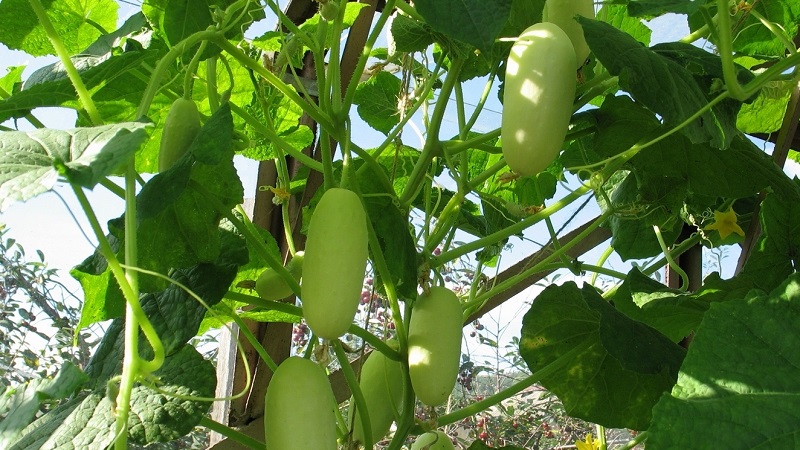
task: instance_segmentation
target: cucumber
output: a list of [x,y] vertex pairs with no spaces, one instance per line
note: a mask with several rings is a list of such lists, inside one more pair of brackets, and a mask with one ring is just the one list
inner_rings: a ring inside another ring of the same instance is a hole
[[[399,411],[403,401],[403,375],[401,363],[390,359],[375,349],[368,357],[362,367],[359,385],[366,402],[370,420],[373,441],[377,442],[387,434],[395,417],[395,410]],[[352,421],[353,441],[364,443],[364,432],[359,411],[357,409]]]
[[453,390],[459,369],[463,323],[461,302],[452,291],[443,287],[432,287],[428,293],[419,296],[413,306],[408,333],[408,360],[411,383],[417,397],[426,405],[436,406],[445,402]]
[[308,325],[317,336],[326,339],[335,339],[343,335],[351,325],[360,300],[368,256],[367,218],[360,199],[354,192],[339,188],[332,188],[324,193],[316,208],[310,221],[305,249],[301,295],[304,316]]
[[578,15],[593,19],[595,16],[593,0],[546,0],[543,11],[543,21],[553,23],[560,27],[567,35],[573,45],[576,56],[576,63],[579,68],[584,64],[590,52],[590,50],[585,40],[583,30],[581,26],[574,16]]
[[455,450],[455,448],[447,434],[441,431],[432,431],[419,435],[411,447],[411,450]]
[[522,176],[535,175],[547,168],[558,156],[568,129],[576,87],[575,53],[569,38],[557,25],[544,22],[532,26],[525,30],[512,47],[506,68],[504,95],[504,104],[501,127],[502,152],[510,169]]
[[159,172],[164,172],[174,165],[189,149],[201,128],[200,114],[194,101],[182,97],[175,100],[171,105],[164,123],[160,145],[158,164]]
[[[275,301],[282,300],[294,294],[286,281],[278,272],[271,268],[266,268],[260,275],[256,281],[255,285],[255,289],[260,298]],[[299,281],[302,273],[303,257],[304,252],[298,251],[285,267],[296,280]]]
[[330,385],[324,370],[314,362],[298,357],[290,357],[281,363],[275,372],[266,391],[264,424],[266,447],[270,450],[337,450],[336,418],[335,413],[336,402]]

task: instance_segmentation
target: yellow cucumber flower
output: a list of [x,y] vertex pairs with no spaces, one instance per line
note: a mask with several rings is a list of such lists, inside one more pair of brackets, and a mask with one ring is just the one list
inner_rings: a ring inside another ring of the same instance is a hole
[[714,211],[714,222],[704,228],[704,231],[718,230],[721,238],[724,239],[731,234],[734,233],[744,237],[745,233],[742,228],[738,224],[736,215],[731,206],[726,212]]
[[599,441],[595,441],[591,433],[588,433],[584,441],[576,441],[575,444],[578,450],[599,450],[600,446]]

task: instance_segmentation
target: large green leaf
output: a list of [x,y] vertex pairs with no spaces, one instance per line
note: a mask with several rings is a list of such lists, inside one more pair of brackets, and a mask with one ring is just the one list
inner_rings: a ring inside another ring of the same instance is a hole
[[468,43],[482,51],[489,52],[508,19],[512,4],[512,0],[497,0],[490,2],[479,0],[420,0],[415,3],[418,12],[433,29],[442,33],[451,38]]
[[[160,53],[156,50],[148,51],[131,51],[107,59],[95,57],[85,57],[83,63],[81,77],[87,89],[97,89],[93,98],[97,103],[99,110],[106,120],[118,119],[118,121],[137,119],[132,112],[133,102],[138,101],[146,83],[134,75],[146,64],[154,64]],[[22,117],[29,113],[32,108],[62,106],[74,108],[81,108],[75,90],[70,80],[52,73],[49,76],[35,83],[26,83],[25,88],[6,99],[0,101],[0,121]],[[104,106],[108,103],[108,109]]]
[[800,344],[800,275],[794,274],[768,295],[764,294],[712,305],[706,314],[689,350],[672,393],[662,398],[653,410],[653,421],[647,442],[647,449],[701,448],[796,448],[800,432],[800,353],[796,352]]
[[[89,0],[83,1],[51,0],[42,3],[47,16],[59,38],[69,54],[75,54],[89,46],[99,36],[104,33],[99,29],[112,30],[116,29],[118,3],[110,0]],[[11,49],[24,51],[33,56],[56,54],[44,28],[40,23],[28,0],[4,0],[0,5],[0,41]]]
[[[643,46],[631,36],[604,22],[579,17],[587,42],[597,59],[614,75],[619,76],[620,86],[632,95],[634,99],[661,116],[666,126],[675,126],[684,122],[708,104],[710,95],[714,95],[701,87],[691,72],[674,60],[661,55]],[[695,143],[708,142],[718,148],[725,148],[735,124],[727,123],[732,119],[726,114],[720,114],[715,108],[685,126],[681,131]]]
[[401,80],[388,72],[381,71],[363,83],[359,84],[354,97],[354,103],[358,105],[357,109],[359,116],[373,128],[386,134],[390,132],[394,126],[398,124],[400,120],[399,101],[401,86]]
[[36,416],[42,404],[49,402],[54,402],[69,397],[87,380],[87,376],[76,366],[71,363],[66,363],[54,378],[32,380],[23,386],[7,388],[0,398],[0,417],[4,418],[0,423],[0,448],[7,448],[20,437],[22,431]]
[[646,324],[654,328],[675,342],[679,342],[697,328],[709,306],[708,300],[670,289],[658,282],[642,274],[638,269],[634,268],[628,274],[624,282],[614,293],[609,300],[618,310],[630,318]]
[[671,12],[674,13],[688,14],[694,12],[699,8],[705,4],[708,0],[628,0],[628,11],[631,16],[656,16]]
[[645,324],[632,320],[616,310],[603,299],[593,287],[586,285],[581,289],[571,281],[561,286],[549,285],[535,300],[523,319],[520,353],[533,373],[553,364],[565,365],[557,372],[542,378],[541,384],[561,398],[567,414],[607,426],[646,429],[650,421],[652,407],[663,393],[671,389],[675,382],[685,352],[665,336]]
[[15,202],[28,200],[51,189],[60,177],[64,177],[71,183],[84,187],[91,188],[102,179],[111,174],[130,158],[147,136],[145,129],[150,125],[145,123],[131,122],[87,128],[64,130],[43,129],[26,132],[0,132],[0,212],[6,209]]
[[[131,409],[128,424],[130,441],[140,444],[171,441],[186,434],[198,424],[209,408],[210,402],[186,399],[190,397],[197,398],[213,398],[216,381],[214,367],[191,346],[185,344],[178,351],[166,358],[161,368],[153,373],[152,381],[158,387],[158,391],[148,386],[138,385],[134,387],[131,400]],[[33,422],[20,433],[20,438],[9,447],[3,447],[11,450],[105,448],[113,441],[116,421],[114,399],[108,395],[104,383],[99,389],[76,397]]]

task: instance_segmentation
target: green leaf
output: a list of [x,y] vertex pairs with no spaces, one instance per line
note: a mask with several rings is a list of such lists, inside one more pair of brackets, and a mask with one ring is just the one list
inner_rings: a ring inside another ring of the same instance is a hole
[[618,310],[630,318],[646,324],[657,330],[674,342],[679,342],[697,328],[709,306],[707,301],[669,288],[643,274],[635,267],[630,272],[623,283],[609,300]]
[[[603,22],[579,17],[587,42],[595,56],[609,71],[612,75],[619,76],[620,86],[632,95],[634,99],[662,117],[666,126],[672,127],[682,123],[709,103],[708,91],[703,90],[690,72],[678,63],[643,46],[631,36]],[[723,148],[730,138],[729,124],[725,121],[731,119],[713,110],[707,112],[681,129],[694,143],[709,142],[717,148]]]
[[647,16],[658,16],[669,12],[683,14],[690,14],[696,11],[706,3],[706,0],[627,0],[629,15],[634,17]]
[[215,367],[193,347],[187,344],[182,346],[180,350],[166,359],[163,366],[153,374],[156,378],[156,385],[161,392],[156,391],[146,386],[138,386],[134,388],[131,403],[131,412],[128,424],[130,437],[133,442],[141,444],[171,441],[187,434],[196,426],[209,410],[212,402],[185,399],[188,397],[213,399],[216,382]]
[[435,37],[431,29],[424,23],[419,22],[405,15],[398,15],[393,16],[390,28],[391,37],[395,47],[389,49],[399,52],[414,52],[423,51],[429,47],[435,41]]
[[795,199],[790,199],[780,195],[770,194],[761,204],[761,215],[762,233],[751,256],[748,260],[739,276],[750,280],[755,288],[770,292],[791,274],[795,272],[800,262],[800,203]]
[[666,245],[670,246],[678,237],[682,227],[678,216],[686,193],[686,185],[678,180],[671,178],[661,178],[659,184],[648,186],[648,191],[643,192],[635,173],[624,174],[620,173],[619,177],[625,176],[618,184],[609,186],[613,193],[610,198],[612,205],[601,204],[604,210],[612,207],[616,213],[608,219],[606,224],[612,231],[611,245],[623,260],[647,258],[658,254],[662,251],[653,227],[655,224],[659,227]]
[[541,22],[542,18],[542,13],[544,8],[545,0],[512,0],[510,12],[506,23],[501,33],[502,37],[517,37],[526,29],[532,25]]
[[[81,307],[81,315],[75,331],[75,335],[89,325],[122,316],[124,312],[125,301],[116,279],[108,268],[108,262],[100,253],[98,248],[94,253],[70,271],[70,275],[80,283],[84,294],[84,300]],[[121,248],[120,241],[115,235],[111,234],[106,236],[112,249],[116,254]]]
[[[106,120],[116,119],[123,121],[131,120],[132,112],[129,107],[124,108],[124,113],[118,117],[113,115],[109,109],[103,107],[106,102],[112,103],[113,112],[119,112],[121,102],[137,104],[146,83],[134,75],[146,64],[153,64],[159,55],[160,51],[130,51],[103,61],[96,57],[81,58],[85,64],[82,68],[81,77],[87,89],[98,89],[92,97]],[[0,102],[0,121],[22,117],[29,113],[31,109],[39,107],[66,106],[80,108],[76,93],[70,81],[64,77],[63,69],[54,66],[53,72],[41,73],[41,78],[27,81],[23,90]]]
[[[215,385],[215,371],[213,365],[202,357],[192,346],[185,345],[177,352],[166,358],[161,368],[153,373],[149,381],[155,384],[161,392],[156,391],[149,386],[136,385],[132,391],[131,408],[128,424],[130,441],[142,445],[153,442],[164,442],[175,439],[186,434],[197,425],[208,410],[210,402],[186,399],[186,397],[203,398],[213,398]],[[105,448],[113,441],[116,417],[114,401],[109,397],[104,384],[93,392],[79,396],[67,403],[61,405],[24,429],[21,437],[9,450],[49,448],[59,449],[92,448]]]
[[645,45],[649,45],[652,32],[652,30],[643,23],[640,18],[629,16],[627,7],[623,5],[616,5],[605,3],[596,14],[597,18],[632,36],[638,41]]
[[19,438],[24,428],[35,418],[42,404],[59,400],[69,397],[83,384],[87,381],[87,376],[76,366],[68,361],[52,379],[38,379],[32,380],[22,386],[12,388],[8,387],[0,398],[0,415],[4,418],[0,423],[0,448],[7,448]]
[[752,102],[742,105],[738,115],[736,125],[744,133],[771,133],[779,130],[782,126],[788,103],[795,84],[787,81],[776,81],[767,83],[760,91],[758,95]]
[[653,410],[653,421],[647,441],[647,449],[701,448],[794,448],[800,428],[800,355],[796,350],[800,344],[800,275],[795,273],[768,295],[764,294],[712,305],[707,313],[693,340],[672,393],[662,398]]
[[[399,209],[393,201],[393,192],[386,192],[377,180],[375,175],[369,171],[358,177],[366,211],[376,235],[382,252],[398,294],[403,298],[412,299],[417,296],[418,263],[415,242],[413,236],[414,230],[408,219],[408,215]],[[377,287],[384,284],[378,275]]]
[[[53,0],[42,3],[47,16],[59,38],[69,54],[75,54],[92,44],[98,36],[116,28],[118,4],[110,0],[88,0],[79,2],[67,0]],[[4,0],[0,5],[0,41],[10,49],[23,51],[33,56],[55,55],[55,51],[44,29],[27,0]],[[103,31],[96,28],[101,27]]]
[[28,132],[0,132],[0,212],[15,202],[28,200],[51,189],[60,177],[64,177],[71,183],[90,189],[103,178],[113,173],[121,164],[125,163],[147,137],[145,130],[150,124],[131,122],[94,127],[65,130],[42,129]]
[[357,109],[359,116],[373,128],[387,135],[400,120],[398,101],[402,84],[400,79],[390,73],[382,71],[369,79],[358,85],[354,99],[354,103],[358,105]]
[[489,450],[493,449],[500,450],[525,450],[524,448],[515,446],[491,447],[490,448],[487,444],[480,440],[474,440],[470,446],[467,450]]
[[10,66],[6,68],[7,74],[0,79],[0,89],[6,93],[1,96],[10,95],[18,91],[22,81],[21,76],[26,67],[23,65],[21,66]]
[[[757,17],[746,10],[742,10],[737,16],[732,19],[734,24],[733,37],[733,51],[739,54],[758,56],[784,57],[786,49],[782,42],[770,30],[765,27]],[[790,0],[752,2],[752,9],[767,20],[771,22],[785,33],[785,38],[791,41],[797,34],[800,21],[800,4]]]
[[418,12],[433,29],[451,38],[468,43],[484,52],[489,52],[500,33],[508,20],[512,4],[512,0],[498,0],[491,2],[479,0],[420,0],[415,3]]
[[[249,107],[248,112],[263,123],[269,123],[276,134],[287,144],[300,152],[312,143],[315,137],[308,126],[301,125],[299,121],[303,114],[302,108],[281,94],[268,104],[266,113],[260,105]],[[259,161],[270,159],[282,154],[277,148],[275,143],[261,135],[258,131],[247,125],[246,131],[253,145],[242,152],[243,156]]]
[[650,421],[652,407],[661,395],[674,385],[684,354],[683,350],[667,338],[645,324],[631,320],[613,308],[590,286],[586,285],[581,289],[571,281],[561,286],[551,285],[539,294],[524,317],[519,352],[533,373],[555,364],[558,372],[542,377],[541,384],[560,398],[568,415],[611,427],[646,429]]

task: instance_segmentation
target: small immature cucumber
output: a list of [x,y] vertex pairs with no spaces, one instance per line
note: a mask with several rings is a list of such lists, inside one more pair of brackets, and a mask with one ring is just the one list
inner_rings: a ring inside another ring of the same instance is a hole
[[324,370],[314,362],[298,357],[290,357],[281,363],[275,372],[267,388],[265,400],[265,415],[264,419],[266,446],[270,450],[337,450],[336,418],[335,411],[336,402],[327,377]]
[[[284,299],[294,294],[286,281],[278,272],[271,268],[266,268],[256,280],[255,289],[259,297],[268,300],[276,301]],[[285,267],[291,275],[299,282],[302,272],[303,258],[304,252],[298,251]]]
[[535,175],[547,168],[559,154],[569,126],[576,86],[576,64],[575,53],[568,36],[555,24],[545,22],[534,25],[525,30],[512,47],[506,68],[501,134],[502,149],[505,160],[511,170],[523,176]]
[[[402,406],[403,398],[403,376],[401,363],[390,359],[375,349],[368,357],[362,366],[359,384],[366,403],[369,414],[373,441],[379,441],[388,433],[395,416],[395,410]],[[364,443],[364,432],[362,424],[360,411],[356,410],[353,420],[353,441]]]
[[167,170],[188,151],[201,128],[200,114],[194,101],[180,97],[173,102],[166,117],[162,134],[159,153],[159,173]]
[[335,339],[343,335],[351,325],[360,300],[368,256],[367,218],[360,199],[353,191],[339,188],[331,188],[324,193],[314,211],[309,225],[304,257],[301,296],[304,316],[309,327],[317,336],[326,339]]
[[411,450],[455,450],[455,449],[448,435],[441,431],[431,431],[418,436],[411,448]]
[[408,360],[411,383],[417,397],[426,405],[436,406],[445,402],[453,390],[459,369],[463,323],[461,303],[454,293],[445,287],[432,287],[428,293],[419,296],[413,306],[408,333]]
[[579,15],[584,17],[593,19],[595,17],[594,6],[594,0],[546,0],[543,12],[543,21],[553,23],[559,26],[568,36],[573,45],[576,55],[576,62],[578,67],[583,65],[590,52],[590,50],[585,40],[583,30],[580,24],[575,20],[575,16]]

